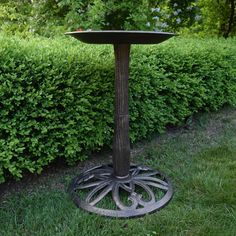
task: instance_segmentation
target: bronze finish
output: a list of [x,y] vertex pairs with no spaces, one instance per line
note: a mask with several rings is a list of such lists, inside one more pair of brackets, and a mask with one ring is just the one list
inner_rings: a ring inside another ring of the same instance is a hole
[[[144,44],[159,43],[173,36],[175,34],[159,32],[129,31],[84,31],[80,32],[72,32],[66,33],[86,43],[98,43],[96,44],[110,43],[114,45],[115,61],[115,123],[114,132],[112,164],[107,165],[97,166],[84,172],[73,180],[68,190],[75,204],[79,207],[91,212],[107,216],[124,218],[141,216],[159,210],[169,203],[173,195],[173,191],[171,183],[168,179],[158,171],[146,167],[134,165],[130,165],[130,150],[129,127],[128,92],[129,68],[130,45],[139,43]],[[104,205],[104,200],[108,198],[112,200],[110,208]]]

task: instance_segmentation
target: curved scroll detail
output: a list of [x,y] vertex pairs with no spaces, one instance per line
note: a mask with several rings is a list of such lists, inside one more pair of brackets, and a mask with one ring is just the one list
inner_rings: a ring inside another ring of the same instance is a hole
[[[129,217],[140,216],[160,209],[166,205],[171,200],[173,193],[172,187],[170,181],[163,175],[159,171],[155,171],[145,166],[141,166],[131,165],[129,177],[125,179],[116,178],[113,174],[113,169],[111,164],[107,165],[101,165],[86,171],[73,180],[68,190],[77,206],[91,212],[103,215],[115,217]],[[105,199],[113,200],[113,204],[104,203]],[[103,207],[104,204],[110,206],[110,208],[107,206]]]

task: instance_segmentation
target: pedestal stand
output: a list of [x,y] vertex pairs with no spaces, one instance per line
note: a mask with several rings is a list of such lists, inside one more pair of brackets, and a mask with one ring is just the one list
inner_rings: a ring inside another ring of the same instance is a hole
[[153,212],[162,208],[171,200],[173,193],[172,186],[169,180],[157,170],[153,170],[144,166],[130,165],[130,151],[129,128],[128,93],[129,63],[130,47],[130,43],[119,43],[114,44],[115,60],[115,128],[113,146],[113,164],[101,165],[88,170],[77,177],[73,180],[69,188],[69,192],[73,200],[77,206],[91,212],[112,217],[134,217],[144,215],[148,213]]

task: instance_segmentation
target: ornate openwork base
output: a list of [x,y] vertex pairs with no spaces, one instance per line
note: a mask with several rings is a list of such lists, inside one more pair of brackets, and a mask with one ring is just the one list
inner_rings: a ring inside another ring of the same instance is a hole
[[173,195],[173,191],[172,186],[169,180],[159,172],[143,166],[131,165],[129,175],[123,178],[119,178],[113,175],[113,168],[111,163],[107,165],[100,165],[86,171],[73,180],[69,188],[69,192],[75,204],[79,207],[91,212],[112,217],[132,217],[141,216],[158,210],[164,207],[171,199]]

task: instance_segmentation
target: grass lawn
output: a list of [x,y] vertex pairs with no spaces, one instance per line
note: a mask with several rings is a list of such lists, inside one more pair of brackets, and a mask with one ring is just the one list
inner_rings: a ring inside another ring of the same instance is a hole
[[67,235],[90,236],[109,235],[126,236],[181,235],[189,235],[236,236],[236,109],[230,108],[225,108],[220,111],[208,114],[199,114],[189,121],[187,126],[177,129],[171,129],[167,133],[154,138],[150,141],[136,145],[133,150],[133,162],[140,163],[159,169],[171,178],[174,188],[175,194],[170,204],[159,212],[140,218],[126,220],[107,218],[87,213],[75,207],[64,191],[72,178],[84,167],[86,168],[99,162],[109,161],[110,153],[104,153],[102,158],[96,157],[76,167],[51,167],[39,176],[29,176],[18,182],[12,182],[2,185],[2,192],[0,202],[0,235],[5,236],[28,236],[62,236]]

